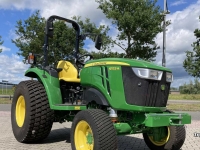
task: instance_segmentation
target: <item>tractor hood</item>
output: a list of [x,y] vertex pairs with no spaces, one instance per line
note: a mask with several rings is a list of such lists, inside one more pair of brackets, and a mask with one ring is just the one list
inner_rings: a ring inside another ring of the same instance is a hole
[[91,60],[89,61],[85,64],[84,68],[94,66],[111,65],[125,66],[129,66],[139,68],[146,68],[160,70],[164,71],[171,72],[171,70],[167,68],[160,66],[157,65],[153,63],[142,60],[131,59],[123,58],[101,58],[103,59]]

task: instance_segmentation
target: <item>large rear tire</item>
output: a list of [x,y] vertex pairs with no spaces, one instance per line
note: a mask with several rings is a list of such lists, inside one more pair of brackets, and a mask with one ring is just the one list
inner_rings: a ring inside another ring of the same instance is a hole
[[11,120],[13,133],[17,141],[24,143],[38,142],[46,138],[49,134],[51,130],[53,122],[54,116],[54,112],[50,109],[48,99],[46,93],[46,92],[43,86],[40,82],[32,80],[28,81],[23,81],[18,84],[15,91],[12,103],[11,110]]
[[88,150],[116,150],[117,148],[117,139],[116,132],[110,118],[109,117],[104,111],[96,109],[90,109],[88,110],[80,111],[75,117],[72,124],[71,133],[71,142],[72,150],[83,150],[81,149]]

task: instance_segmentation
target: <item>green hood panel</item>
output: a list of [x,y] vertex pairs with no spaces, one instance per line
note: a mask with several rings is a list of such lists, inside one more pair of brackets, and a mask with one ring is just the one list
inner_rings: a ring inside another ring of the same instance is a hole
[[93,66],[108,65],[118,65],[122,66],[122,65],[126,66],[130,66],[140,68],[146,68],[160,70],[164,71],[171,72],[171,70],[167,68],[160,66],[157,65],[153,63],[141,60],[132,59],[122,58],[105,58],[101,59],[93,60],[88,61],[85,65],[85,69],[87,67]]

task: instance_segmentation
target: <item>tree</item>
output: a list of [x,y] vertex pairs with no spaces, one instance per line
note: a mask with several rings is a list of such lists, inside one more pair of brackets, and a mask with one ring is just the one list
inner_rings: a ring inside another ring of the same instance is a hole
[[[43,55],[44,36],[45,36],[44,30],[45,28],[45,18],[41,17],[40,16],[40,12],[36,10],[36,13],[32,15],[26,20],[22,21],[22,20],[17,21],[17,25],[15,31],[18,38],[11,41],[19,48],[18,56],[19,55],[20,55],[26,58],[30,52],[37,54]],[[49,39],[49,50],[48,54],[49,60],[50,63],[54,63],[62,59],[66,59],[67,55],[73,51],[75,40],[75,31],[64,23],[63,21],[56,21],[54,24],[54,37],[51,39]]]
[[22,56],[26,58],[28,56],[29,52],[32,52],[36,54],[42,54],[42,48],[44,44],[44,33],[45,23],[45,19],[39,16],[39,12],[38,10],[35,14],[31,15],[28,19],[23,21],[21,20],[17,21],[16,29],[15,32],[18,38],[12,40],[13,43],[19,48],[19,52],[17,54]]
[[[98,8],[102,10],[106,17],[112,20],[113,25],[118,31],[117,38],[112,42],[122,48],[126,54],[126,57],[130,58],[134,58],[138,57],[147,60],[153,60],[157,53],[156,50],[159,48],[155,42],[155,38],[158,33],[162,31],[161,23],[163,20],[161,11],[160,7],[156,5],[157,0],[101,0],[96,0],[96,2],[100,4]],[[167,25],[169,25],[169,21],[167,21]]]
[[93,54],[94,59],[107,58],[123,58],[124,56],[124,54],[122,53],[114,52],[110,52],[106,53],[99,51],[101,52],[96,53],[98,52],[91,52],[92,56]]
[[170,90],[173,91],[177,91],[179,89],[175,87],[170,87]]
[[194,84],[191,80],[189,84],[186,84],[186,83],[183,85],[179,87],[180,93],[183,94],[200,94],[200,83],[196,77],[194,80]]
[[[0,45],[4,44],[3,43],[2,38],[1,40],[1,35],[0,38]],[[1,54],[2,50],[0,47],[0,52]]]
[[[89,18],[87,18],[83,21],[82,19],[81,21],[81,16],[74,16],[73,18],[81,27],[82,32],[85,33],[100,34],[103,42],[101,49],[101,51],[106,52],[110,52],[111,48],[112,46],[113,48],[112,40],[110,36],[109,37],[108,32],[110,29],[108,26],[102,25],[97,26],[96,24],[92,23],[91,22]],[[90,36],[91,39],[95,38],[93,37],[95,36]],[[93,54],[96,54],[97,56],[98,53],[93,52]]]
[[193,51],[186,51],[186,58],[183,63],[183,67],[185,68],[186,72],[192,76],[198,78],[200,78],[200,31],[199,29],[195,29],[194,34],[196,37],[197,41],[192,44],[191,46],[193,47]]
[[[17,54],[22,56],[26,58],[27,57],[29,52],[30,52],[43,55],[44,35],[45,35],[44,31],[45,25],[45,18],[41,17],[39,11],[37,11],[27,19],[23,21],[21,20],[17,21],[16,29],[15,31],[18,38],[17,39],[13,39],[12,42],[19,48],[19,52]],[[73,52],[75,44],[75,30],[68,23],[66,26],[65,22],[61,21],[55,21],[54,24],[54,35],[52,39],[49,39],[49,50],[48,57],[49,63],[58,63],[56,62],[62,59],[68,59],[68,56],[71,56]],[[79,21],[81,27],[83,27],[83,31],[91,33],[91,32],[96,33],[101,33],[104,39],[109,38],[105,35],[108,30],[105,26],[96,27],[95,24],[91,23],[89,19],[86,18],[85,22],[81,21],[81,17],[73,17]],[[82,53],[86,53],[86,50],[83,49],[84,43],[80,41],[80,50]],[[106,49],[106,45],[105,43],[104,49]]]

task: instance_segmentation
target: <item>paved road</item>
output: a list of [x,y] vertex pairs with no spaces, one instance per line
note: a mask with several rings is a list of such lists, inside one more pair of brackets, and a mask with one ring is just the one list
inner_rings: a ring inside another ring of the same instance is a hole
[[11,111],[11,104],[0,104],[0,111]]
[[[41,143],[31,144],[23,144],[16,141],[13,135],[11,126],[10,115],[10,106],[12,105],[6,104],[2,105],[1,103],[0,108],[0,150],[36,150],[34,149],[41,150],[53,150],[57,149],[62,150],[71,150],[70,137],[70,133],[71,123],[64,123],[62,124],[58,123],[54,123],[52,130],[48,137]],[[200,112],[187,112],[192,115],[192,124],[188,125],[186,125],[186,132],[187,134],[185,142],[181,150],[200,150],[200,137],[194,137],[194,133],[200,133]],[[118,150],[149,150],[144,141],[142,137],[142,134],[135,134],[137,135],[122,136],[118,136]]]
[[168,100],[169,105],[170,104],[172,103],[176,103],[189,104],[200,104],[200,100]]

